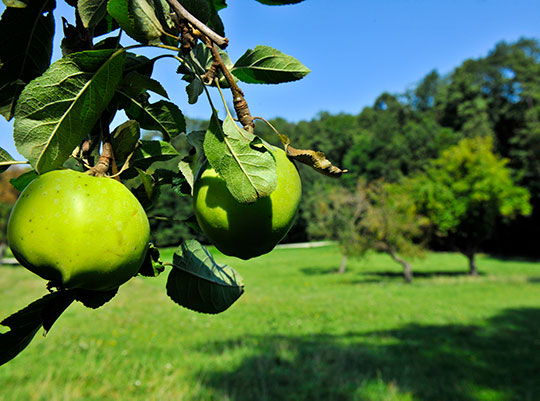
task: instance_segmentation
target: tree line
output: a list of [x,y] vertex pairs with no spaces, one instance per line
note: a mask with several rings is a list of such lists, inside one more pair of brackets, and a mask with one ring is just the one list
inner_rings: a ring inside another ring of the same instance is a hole
[[[512,43],[500,42],[485,57],[467,60],[444,77],[432,70],[414,87],[400,94],[382,93],[371,106],[364,108],[358,115],[321,113],[313,120],[294,123],[281,119],[270,121],[279,131],[306,145],[325,149],[330,160],[350,170],[338,184],[349,190],[354,190],[360,178],[370,183],[380,180],[390,183],[402,183],[405,179],[430,172],[436,175],[434,165],[442,166],[445,161],[434,162],[446,151],[457,153],[477,150],[478,164],[464,154],[454,162],[477,173],[492,155],[491,173],[499,172],[499,184],[506,190],[515,185],[528,191],[514,198],[515,206],[503,206],[498,199],[496,216],[468,216],[469,221],[479,232],[483,230],[481,242],[473,240],[476,249],[507,254],[537,256],[539,252],[536,242],[540,236],[540,49],[537,39],[522,39]],[[305,197],[297,226],[291,237],[313,238],[308,226],[318,223],[311,198],[322,199],[335,190],[336,183],[329,180],[323,183],[317,182],[312,173],[300,167],[305,189]],[[453,249],[459,241],[454,233],[457,228],[442,228],[449,236],[430,235],[429,246],[438,249]],[[468,196],[483,196],[494,189],[473,187]],[[475,177],[456,177],[465,185],[473,185]],[[261,124],[260,129],[267,140],[272,138],[271,131]],[[487,185],[496,179],[480,180]],[[318,236],[325,235],[314,229]],[[431,212],[424,207],[424,214]]]

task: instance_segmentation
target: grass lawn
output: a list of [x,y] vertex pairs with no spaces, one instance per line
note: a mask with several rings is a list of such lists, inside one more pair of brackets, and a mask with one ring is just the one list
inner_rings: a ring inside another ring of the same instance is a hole
[[[236,268],[244,277],[247,292],[227,312],[214,316],[193,313],[174,304],[165,294],[166,273],[157,279],[135,278],[122,287],[114,299],[99,310],[90,310],[77,303],[68,308],[45,339],[39,334],[22,354],[0,368],[0,401],[60,400],[140,400],[321,401],[342,400],[527,401],[540,401],[540,263],[517,260],[501,260],[480,255],[477,262],[482,276],[475,278],[467,277],[467,260],[459,254],[429,254],[427,258],[412,263],[416,276],[412,286],[402,282],[400,267],[384,255],[374,255],[364,260],[350,260],[346,274],[334,274],[341,259],[336,246],[306,249],[279,249],[270,254],[247,262],[221,256],[217,259]],[[45,293],[44,282],[24,269],[4,265],[0,270],[0,318],[4,318]]]

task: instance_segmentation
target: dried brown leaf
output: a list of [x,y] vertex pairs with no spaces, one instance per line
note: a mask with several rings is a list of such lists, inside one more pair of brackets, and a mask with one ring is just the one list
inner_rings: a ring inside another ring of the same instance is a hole
[[266,123],[274,132],[279,138],[285,149],[288,156],[295,160],[311,167],[316,171],[324,175],[335,178],[340,177],[343,173],[347,173],[348,169],[342,169],[334,165],[327,159],[325,154],[321,151],[297,149],[290,145],[290,138],[286,135],[281,133],[271,124],[263,118],[259,117],[254,118],[259,119]]
[[293,158],[295,160],[308,165],[321,174],[332,177],[340,177],[344,173],[348,172],[348,170],[338,168],[340,167],[335,166],[328,160],[323,152],[319,151],[297,149],[289,145],[286,145],[286,151],[289,157]]

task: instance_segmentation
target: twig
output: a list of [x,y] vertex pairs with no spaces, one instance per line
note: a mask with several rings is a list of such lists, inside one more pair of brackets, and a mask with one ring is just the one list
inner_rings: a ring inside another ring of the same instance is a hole
[[216,33],[203,23],[196,18],[191,14],[176,0],[167,0],[177,15],[182,19],[186,20],[198,30],[202,33],[209,38],[222,49],[226,48],[228,45],[228,39],[221,36]]
[[233,97],[233,104],[238,118],[240,122],[247,131],[252,132],[254,131],[254,127],[253,118],[250,112],[249,107],[242,91],[238,86],[234,78],[229,70],[225,65],[219,51],[213,43],[206,41],[206,44],[211,51],[214,61],[224,75],[230,87]]
[[133,150],[126,159],[122,166],[120,170],[109,177],[111,178],[115,178],[119,180],[120,179],[116,177],[118,177],[126,170],[130,167],[130,164],[131,160],[139,146],[140,142],[140,140],[136,145]]
[[205,74],[203,82],[207,84],[212,78],[217,79],[217,69],[221,70],[227,81],[233,95],[233,103],[238,119],[245,129],[250,132],[254,132],[254,126],[253,119],[243,93],[236,83],[234,78],[229,70],[225,65],[216,45],[223,49],[228,45],[228,39],[220,36],[192,15],[176,0],[167,0],[177,15],[173,19],[180,30],[183,27],[182,20],[185,20],[195,28],[189,32],[182,32],[182,38],[188,33],[190,39],[191,35],[202,40],[206,46],[210,49],[213,57],[213,62],[209,71]]
[[101,176],[105,176],[109,169],[110,168],[115,180],[121,181],[117,175],[118,171],[111,142],[111,137],[109,129],[109,125],[113,117],[107,116],[107,119],[103,114],[100,119],[101,127],[101,133],[102,151],[97,163],[95,165],[91,170],[91,175]]

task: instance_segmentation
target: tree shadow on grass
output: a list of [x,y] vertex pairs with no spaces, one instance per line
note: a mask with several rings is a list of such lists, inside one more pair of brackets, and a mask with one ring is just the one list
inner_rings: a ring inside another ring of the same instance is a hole
[[[355,272],[359,278],[351,279],[350,276],[344,276],[344,283],[353,285],[360,284],[376,283],[400,281],[404,280],[403,271],[386,271],[374,270],[372,271],[367,271]],[[464,269],[452,271],[448,270],[432,271],[423,271],[413,270],[413,283],[415,279],[430,279],[440,277],[454,278],[461,277],[469,277],[469,273]],[[320,275],[339,274],[338,268],[316,267],[306,267],[299,270],[303,273],[311,276]],[[477,275],[481,276],[486,276],[484,272],[480,271]]]
[[[468,272],[462,269],[462,270],[451,271],[447,270],[435,271],[423,271],[413,270],[413,282],[415,278],[422,279],[428,279],[440,277],[456,278],[457,277],[466,277],[470,276]],[[372,282],[381,281],[384,279],[389,279],[393,280],[398,279],[403,280],[403,272],[391,271],[361,271],[360,275],[367,278],[358,280],[358,282]],[[477,276],[485,276],[485,272],[479,271]]]
[[337,274],[339,270],[339,266],[338,266],[334,268],[320,267],[309,267],[301,268],[300,271],[304,274],[312,276],[317,275]]
[[205,351],[219,354],[238,353],[245,356],[228,370],[204,373],[203,384],[223,394],[223,398],[234,401],[293,401],[365,401],[387,400],[456,401],[496,400],[515,401],[540,401],[540,381],[538,377],[540,366],[540,309],[508,309],[488,320],[484,326],[464,325],[427,325],[411,324],[395,330],[361,333],[350,333],[338,336],[321,334],[304,336],[275,335],[246,337],[233,342],[222,342],[204,345]]
[[489,257],[499,260],[503,261],[524,262],[536,263],[540,263],[540,258],[535,256],[527,256],[511,255],[507,255],[489,254]]

